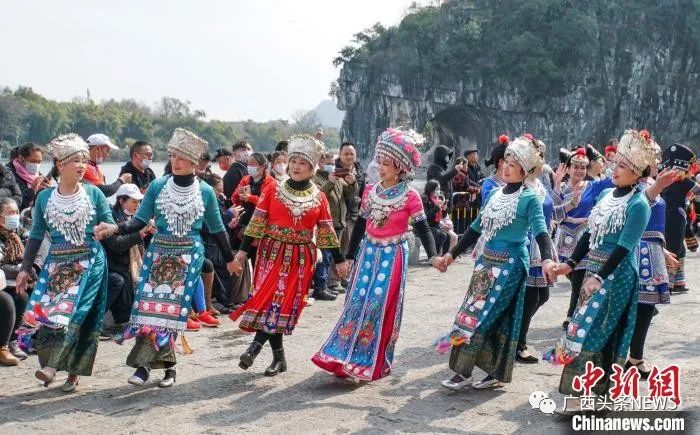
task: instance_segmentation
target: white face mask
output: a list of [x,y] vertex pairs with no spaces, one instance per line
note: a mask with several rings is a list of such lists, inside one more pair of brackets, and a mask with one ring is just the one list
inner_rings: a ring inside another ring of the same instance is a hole
[[249,174],[250,175],[254,178],[256,178],[258,176],[259,172],[259,167],[253,166],[247,166],[247,170]]
[[26,170],[31,174],[37,174],[39,171],[39,164],[30,162],[25,162],[25,164],[24,165]]
[[19,213],[14,215],[3,216],[5,221],[3,225],[4,228],[10,231],[13,231],[19,228],[20,220]]
[[100,156],[96,158],[96,164],[98,164],[99,165],[104,163],[104,157]]
[[286,174],[287,169],[287,165],[282,163],[280,164],[276,164],[274,167],[276,173],[282,175],[282,174]]
[[152,160],[146,159],[145,158],[142,162],[142,165],[144,169],[150,168],[151,164],[152,164]]
[[323,170],[329,174],[335,171],[335,165],[331,164],[328,164],[323,166]]

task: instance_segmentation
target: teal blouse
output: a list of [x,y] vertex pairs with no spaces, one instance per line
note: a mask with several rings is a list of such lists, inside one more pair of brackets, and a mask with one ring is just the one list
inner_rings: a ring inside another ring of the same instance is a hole
[[[525,248],[529,239],[528,237],[529,231],[536,237],[543,233],[548,233],[546,225],[541,202],[538,196],[532,189],[525,187],[520,195],[516,211],[516,216],[512,223],[505,227],[500,229],[485,245],[494,248],[503,247],[507,245],[518,244]],[[471,228],[478,232],[482,233],[481,220],[481,212],[472,224]],[[487,199],[484,205],[488,202],[497,190],[493,190]]]
[[[614,249],[618,245],[627,249],[632,257],[640,242],[642,235],[645,230],[649,220],[651,212],[650,207],[643,191],[638,188],[628,202],[625,223],[621,229],[613,233],[605,234],[601,248],[607,251]],[[605,195],[615,189],[610,188],[601,192],[597,199],[596,203]]]
[[[147,224],[151,218],[155,218],[155,223],[160,233],[168,233],[168,223],[164,214],[155,206],[155,202],[170,176],[168,175],[157,179],[150,183],[143,199],[134,217]],[[192,223],[192,231],[201,231],[204,222],[206,222],[209,232],[213,234],[225,231],[215,193],[212,187],[203,181],[197,179],[194,181],[199,183],[201,194],[205,209],[203,217],[198,218]]]
[[[64,236],[44,219],[48,201],[55,188],[54,186],[43,190],[37,195],[33,212],[33,216],[32,227],[29,234],[29,238],[42,241],[47,231],[53,243],[65,241]],[[93,227],[102,222],[110,223],[114,223],[109,203],[103,193],[95,186],[88,184],[82,184],[95,209],[95,213],[90,221],[87,225],[86,232],[86,236],[94,236]]]

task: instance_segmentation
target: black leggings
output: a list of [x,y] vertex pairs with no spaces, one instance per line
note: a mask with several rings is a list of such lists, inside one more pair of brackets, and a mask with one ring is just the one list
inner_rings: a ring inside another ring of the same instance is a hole
[[269,340],[272,350],[281,350],[283,347],[283,334],[281,333],[272,334],[262,331],[258,331],[254,337],[254,341],[259,343],[259,344],[263,345]]
[[630,348],[630,357],[639,360],[643,359],[643,354],[644,346],[647,334],[654,312],[654,305],[648,304],[637,304],[637,313],[634,331],[631,341]]
[[585,268],[580,270],[575,270],[571,272],[569,277],[571,284],[571,291],[570,302],[569,307],[567,313],[567,317],[569,320],[573,316],[580,294],[580,292],[586,272]]
[[7,346],[10,341],[17,340],[16,330],[21,326],[23,315],[27,304],[28,298],[27,294],[18,295],[5,289],[0,291],[0,346]]
[[549,287],[537,287],[527,286],[526,289],[525,298],[522,321],[518,343],[517,350],[525,350],[527,347],[526,339],[530,324],[532,318],[536,312],[549,298]]

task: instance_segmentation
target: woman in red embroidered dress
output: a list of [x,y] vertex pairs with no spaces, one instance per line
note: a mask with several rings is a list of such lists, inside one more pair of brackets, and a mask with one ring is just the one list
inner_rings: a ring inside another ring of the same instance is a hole
[[[239,367],[247,371],[265,344],[269,339],[273,354],[272,364],[265,370],[265,376],[273,376],[287,370],[281,338],[292,333],[304,307],[316,263],[316,248],[331,249],[339,276],[347,274],[347,265],[339,247],[326,197],[310,180],[323,150],[323,145],[310,135],[292,136],[289,145],[289,179],[282,183],[269,186],[261,194],[254,214],[246,229],[241,248],[235,259],[239,273],[252,249],[252,239],[261,239],[257,248],[257,256],[253,278],[253,295],[243,306],[230,315],[232,321],[241,317],[240,328],[246,331],[256,332],[254,340],[240,359]],[[312,241],[316,227],[316,245]]]

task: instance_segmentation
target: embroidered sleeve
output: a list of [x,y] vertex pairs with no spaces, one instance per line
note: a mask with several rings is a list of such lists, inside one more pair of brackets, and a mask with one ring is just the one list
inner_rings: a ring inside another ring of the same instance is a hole
[[541,234],[546,234],[548,233],[542,208],[541,204],[538,199],[533,195],[529,200],[527,204],[527,210],[530,230],[535,238]]
[[321,194],[320,205],[319,203],[320,211],[317,223],[316,243],[318,248],[323,249],[327,249],[338,248],[340,245],[337,236],[335,232],[328,202],[324,194]]
[[155,202],[163,184],[162,182],[151,182],[149,185],[138,209],[134,216],[137,219],[144,223],[148,223],[154,216],[155,206]]
[[565,219],[567,214],[565,208],[566,204],[562,198],[552,190],[548,189],[547,190],[552,200],[553,204],[553,213],[552,220],[556,222],[561,222]]
[[224,232],[225,230],[221,216],[220,209],[218,205],[214,191],[208,188],[201,191],[202,197],[205,207],[205,211],[204,218],[210,233],[214,234]]
[[629,205],[627,210],[627,214],[617,245],[625,248],[632,253],[638,245],[649,220],[651,212],[648,204],[645,200],[641,200]]
[[[96,221],[100,223],[104,222],[113,224],[115,223],[113,217],[108,200],[106,198],[102,192],[98,190],[93,196],[93,200],[96,211]],[[89,229],[88,233],[92,233],[92,229]]]
[[371,190],[374,186],[372,184],[368,184],[365,188],[362,194],[361,203],[359,213],[359,215],[366,219],[370,218],[370,213],[371,211],[368,205],[367,199]]
[[275,193],[276,185],[273,185],[265,189],[260,196],[256,208],[247,226],[244,234],[253,238],[262,238],[265,234],[268,223],[268,212],[271,200]]
[[46,199],[49,195],[50,189],[46,189],[40,193],[35,202],[35,205],[32,211],[32,226],[29,234],[29,238],[37,240],[43,240],[48,229],[46,223],[44,216],[44,210],[46,206]]
[[427,219],[426,214],[424,210],[422,201],[419,194],[412,189],[407,193],[406,206],[410,217],[413,222],[417,222],[422,221]]

